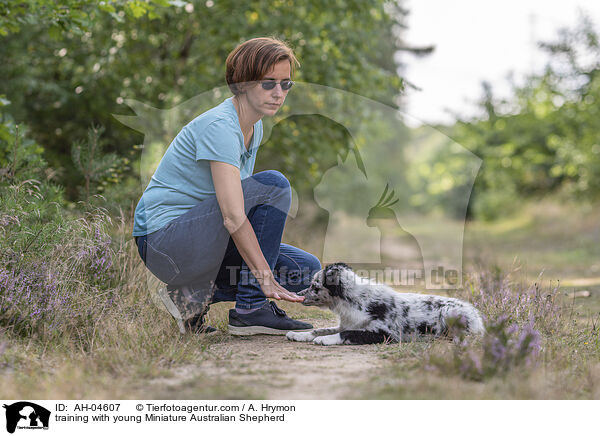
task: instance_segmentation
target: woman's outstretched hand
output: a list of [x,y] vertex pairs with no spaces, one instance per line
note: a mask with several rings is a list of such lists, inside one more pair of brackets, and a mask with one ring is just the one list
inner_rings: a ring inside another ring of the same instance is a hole
[[279,300],[285,300],[293,302],[301,302],[305,299],[303,296],[299,296],[292,292],[287,290],[280,285],[275,279],[272,275],[270,275],[259,281],[263,292],[267,298],[273,298]]

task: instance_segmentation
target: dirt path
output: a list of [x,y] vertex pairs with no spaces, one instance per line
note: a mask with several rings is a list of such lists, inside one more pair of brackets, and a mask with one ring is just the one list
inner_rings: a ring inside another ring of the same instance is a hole
[[[195,365],[191,365],[175,370],[176,376],[154,380],[155,387],[171,385],[184,386],[198,377],[218,383],[223,386],[247,386],[251,392],[255,392],[267,399],[333,399],[356,398],[358,386],[373,377],[386,361],[378,356],[376,345],[364,346],[338,346],[326,347],[288,341],[284,336],[274,336],[260,335],[248,337],[236,337],[223,334],[202,353],[203,358]],[[316,328],[331,325],[330,321],[314,322]]]

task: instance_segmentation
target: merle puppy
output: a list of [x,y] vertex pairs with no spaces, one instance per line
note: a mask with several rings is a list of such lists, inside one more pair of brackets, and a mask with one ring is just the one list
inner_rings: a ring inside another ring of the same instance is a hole
[[312,342],[321,345],[364,344],[381,343],[391,341],[398,342],[414,340],[426,335],[439,336],[448,335],[452,326],[457,326],[471,333],[481,334],[485,331],[481,316],[471,304],[454,298],[410,293],[398,293],[386,286],[356,275],[349,266],[343,263],[335,263],[316,273],[309,288],[297,293],[305,297],[303,304],[309,306],[327,307],[339,316],[340,322],[338,327],[318,329],[307,332],[287,332],[287,338],[293,341]]

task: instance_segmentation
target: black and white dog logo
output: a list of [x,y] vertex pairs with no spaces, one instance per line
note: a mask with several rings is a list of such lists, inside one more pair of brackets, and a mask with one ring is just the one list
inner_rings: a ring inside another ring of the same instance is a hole
[[51,412],[43,407],[31,402],[22,401],[7,405],[2,405],[6,410],[6,428],[9,433],[14,433],[17,428],[22,429],[48,429]]

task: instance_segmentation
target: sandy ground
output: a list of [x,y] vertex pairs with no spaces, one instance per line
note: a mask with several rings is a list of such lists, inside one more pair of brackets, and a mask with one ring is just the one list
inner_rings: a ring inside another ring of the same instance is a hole
[[[207,380],[217,381],[221,386],[247,386],[250,392],[254,392],[267,399],[335,399],[356,398],[359,386],[373,378],[386,362],[377,353],[377,345],[357,346],[319,346],[309,343],[290,342],[283,336],[258,335],[245,337],[237,337],[222,333],[217,333],[212,344],[202,354],[202,359],[196,364],[175,369],[172,376],[153,380],[156,387],[193,385],[198,377]],[[331,326],[333,321],[323,320],[312,320],[315,327]]]

